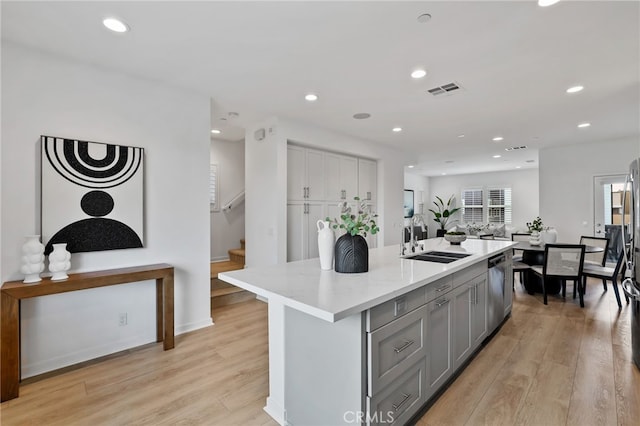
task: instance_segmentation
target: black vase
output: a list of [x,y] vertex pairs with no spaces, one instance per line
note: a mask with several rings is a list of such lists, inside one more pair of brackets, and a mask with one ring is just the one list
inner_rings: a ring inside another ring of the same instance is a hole
[[445,235],[446,231],[445,229],[437,229],[436,233],[436,237],[443,237]]
[[335,258],[335,271],[343,273],[359,273],[368,271],[368,246],[365,238],[359,235],[353,236],[347,233],[343,235],[336,241],[334,250]]

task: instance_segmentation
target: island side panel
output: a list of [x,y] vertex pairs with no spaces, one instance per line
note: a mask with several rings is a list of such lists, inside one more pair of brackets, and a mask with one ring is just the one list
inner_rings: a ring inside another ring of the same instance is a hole
[[364,398],[366,386],[366,352],[363,314],[356,314],[334,323],[328,322],[287,307],[285,311],[285,401],[286,423],[292,425],[328,425],[353,424],[353,419],[364,411]]

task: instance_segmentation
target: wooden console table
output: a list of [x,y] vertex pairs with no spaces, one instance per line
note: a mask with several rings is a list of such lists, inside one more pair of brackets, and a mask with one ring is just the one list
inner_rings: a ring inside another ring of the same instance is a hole
[[174,348],[174,268],[166,263],[142,266],[74,274],[70,274],[68,279],[55,282],[46,277],[40,282],[33,284],[25,284],[21,281],[5,282],[0,291],[0,336],[1,340],[0,357],[0,401],[6,401],[18,397],[19,393],[20,371],[20,301],[23,299],[106,286],[143,281],[152,279],[156,279],[156,334],[158,342],[163,341],[165,351]]

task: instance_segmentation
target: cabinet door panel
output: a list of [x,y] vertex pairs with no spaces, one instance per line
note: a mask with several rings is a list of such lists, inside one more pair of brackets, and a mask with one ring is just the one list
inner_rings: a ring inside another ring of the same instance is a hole
[[307,149],[306,154],[306,168],[307,176],[308,198],[310,200],[323,200],[325,196],[324,161],[324,152]]
[[471,340],[472,350],[479,346],[487,335],[488,331],[487,316],[487,281],[486,276],[482,277],[479,277],[474,280],[474,299],[471,305],[472,310],[471,317]]
[[358,168],[357,159],[353,157],[341,157],[340,168],[340,178],[341,188],[343,191],[344,198],[348,201],[352,201],[358,194]]
[[369,160],[358,159],[358,191],[360,198],[374,201],[376,200],[377,178],[377,162]]
[[325,156],[324,170],[325,184],[325,199],[333,201],[341,200],[340,172],[340,156],[335,154],[326,153]]
[[287,206],[287,261],[291,262],[304,259],[306,241],[307,223],[305,211],[305,203],[299,202],[301,203],[289,204]]
[[303,200],[305,197],[305,191],[306,181],[305,177],[306,173],[306,156],[305,151],[303,148],[292,146],[287,146],[287,196],[288,200]]
[[306,229],[308,237],[307,238],[307,255],[304,259],[319,257],[318,242],[317,220],[324,220],[326,216],[324,204],[320,203],[311,203],[311,202],[307,204],[307,225]]
[[451,340],[452,324],[452,309],[451,296],[447,295],[433,301],[428,304],[427,337],[429,351],[428,368],[428,380],[431,393],[435,392],[449,377],[452,372]]
[[455,370],[464,362],[471,352],[471,308],[470,304],[475,301],[475,287],[472,284],[464,285],[455,290],[453,297],[455,306],[454,310],[453,331],[453,346],[454,368]]

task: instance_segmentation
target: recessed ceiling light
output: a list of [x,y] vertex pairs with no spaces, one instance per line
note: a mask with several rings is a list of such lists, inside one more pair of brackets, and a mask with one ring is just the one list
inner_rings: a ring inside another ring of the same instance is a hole
[[400,127],[395,127],[391,130],[394,132],[401,132],[402,130],[402,128]]
[[498,137],[495,137],[491,140],[498,142],[498,141],[502,141],[504,138],[500,136],[496,136]]
[[580,128],[584,128],[589,127],[592,125],[588,122],[583,122],[585,123],[581,123],[576,127]]
[[411,77],[415,79],[419,79],[425,77],[427,73],[425,70],[420,69],[416,69],[411,73]]
[[443,176],[447,174],[448,173],[443,173],[445,172],[441,173],[442,176],[443,174]]
[[416,166],[412,165],[408,165],[408,168],[413,168]]
[[576,93],[581,91],[585,88],[583,87],[584,86],[579,85],[571,87],[566,90],[566,93]]
[[517,166],[514,168],[519,169],[521,168],[521,166]]
[[103,25],[110,30],[115,32],[122,33],[129,31],[129,26],[120,20],[115,18],[107,18],[103,20]]
[[463,138],[466,136],[464,134],[460,134],[459,136],[458,134],[458,138]]
[[501,158],[501,155],[497,154],[498,155],[493,155],[493,158]]
[[305,100],[306,100],[310,102],[316,101],[318,98],[318,96],[314,94],[310,93],[305,95]]
[[541,7],[545,7],[550,6],[560,1],[558,0],[538,0],[538,5]]
[[367,119],[371,117],[371,114],[367,113],[357,113],[353,115],[354,120],[355,119]]
[[213,134],[220,134],[221,132],[221,130],[217,129],[212,129],[211,132]]

